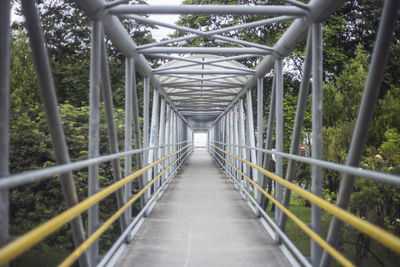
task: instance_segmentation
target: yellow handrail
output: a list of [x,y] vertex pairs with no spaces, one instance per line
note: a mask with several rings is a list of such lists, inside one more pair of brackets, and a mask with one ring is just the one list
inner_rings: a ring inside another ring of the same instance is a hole
[[98,239],[102,233],[104,233],[111,224],[120,217],[123,212],[128,208],[157,180],[174,164],[181,158],[186,154],[182,154],[181,156],[169,165],[161,172],[148,184],[125,204],[115,213],[100,227],[77,248],[58,266],[61,267],[66,267],[72,265],[76,259],[88,249],[90,245]]
[[263,189],[256,183],[232,164],[226,160],[217,152],[215,152],[217,155],[239,173],[252,184],[286,214],[290,218],[307,234],[313,239],[322,247],[328,251],[338,262],[344,266],[354,266],[349,260],[342,256],[339,252],[312,230],[294,214],[280,203],[273,197]]
[[138,177],[150,169],[167,159],[187,148],[189,144],[179,150],[168,155],[154,162],[107,187],[76,205],[44,223],[15,240],[4,246],[0,250],[0,265],[3,265],[16,257],[54,232],[62,226],[70,221],[89,208],[120,188],[124,185]]
[[336,206],[290,182],[248,161],[230,153],[225,151],[214,145],[211,145],[222,152],[234,158],[239,160],[256,169],[265,175],[305,198],[314,204],[318,206],[345,222],[379,242],[384,245],[396,252],[400,254],[400,238],[388,232],[383,229],[368,222],[362,219],[343,209]]

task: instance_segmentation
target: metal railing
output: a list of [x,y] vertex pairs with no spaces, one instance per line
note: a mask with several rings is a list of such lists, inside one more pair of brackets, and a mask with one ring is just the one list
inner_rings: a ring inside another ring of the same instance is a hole
[[[275,181],[281,185],[321,208],[327,212],[387,247],[400,254],[400,238],[375,225],[370,223],[339,207],[334,205],[320,197],[315,195],[295,184],[253,163],[234,154],[220,148],[215,144],[231,147],[236,145],[210,141],[208,144],[209,153],[217,160],[234,183],[239,184],[243,184],[242,178],[254,187],[247,187],[241,186],[245,194],[250,195],[250,190],[258,191],[270,200],[277,208],[283,212],[299,227],[341,264],[345,266],[355,266],[336,249],[327,242],[318,234],[314,232],[311,228],[288,209],[288,205],[284,205],[270,194],[255,181],[242,171],[243,168],[242,163]],[[314,164],[318,164],[339,171],[350,173],[354,173],[356,168],[349,167],[343,168],[344,166],[320,160],[315,160],[309,162],[310,158],[299,156],[295,156],[297,160]],[[292,243],[281,229],[277,233],[292,252],[303,265],[311,265]],[[252,198],[252,202],[272,226],[277,230],[279,229],[278,222],[274,222],[266,212],[261,207],[256,199]],[[357,173],[366,174],[365,177],[382,181],[379,177],[383,175],[377,172],[357,169]],[[244,148],[243,147],[289,158],[295,155],[245,146],[235,146]],[[387,175],[390,179],[384,180],[397,184],[400,177],[391,175]],[[236,174],[237,172],[240,176],[239,180]]]
[[[150,191],[151,187],[158,181],[169,171],[169,176],[163,178],[161,185],[155,190],[152,197],[148,202],[148,204],[159,198],[169,181],[176,173],[185,160],[191,153],[194,145],[190,143],[174,152],[169,154],[122,179],[108,186],[95,194],[80,202],[76,205],[32,230],[15,240],[0,249],[0,265],[7,263],[34,245],[38,243],[82,213],[108,196],[147,172],[152,169],[160,171],[155,171],[154,178],[148,183],[137,193],[125,203],[108,219],[61,263],[60,266],[69,266],[76,261],[111,225],[115,221],[136,201],[144,194]],[[158,149],[161,147],[151,147],[153,148],[135,150],[114,155],[106,156],[80,162],[68,164],[67,166],[59,166],[53,167],[48,170],[33,171],[32,173],[17,175],[19,183],[13,184],[8,180],[3,181],[2,187],[9,187],[23,184],[29,181],[35,181],[49,177],[54,174],[90,166],[90,164],[96,164],[100,162],[108,161],[129,154],[142,153],[146,150],[153,149]],[[146,205],[134,219],[133,223],[137,222],[150,208],[150,205]],[[155,167],[169,160],[166,167],[159,169]],[[133,228],[134,224],[130,224],[129,230]],[[122,236],[126,237],[126,234]]]
[[[281,0],[288,5],[260,5],[252,6],[220,5],[207,6],[185,5],[168,7],[126,4],[126,1],[76,0],[80,9],[90,18],[92,25],[90,50],[89,135],[89,159],[71,164],[59,113],[54,80],[35,1],[22,0],[22,8],[43,104],[53,145],[57,166],[24,174],[9,175],[9,162],[10,18],[10,0],[0,2],[0,116],[0,245],[12,251],[12,258],[44,236],[40,232],[8,244],[9,238],[9,189],[44,179],[59,173],[69,213],[62,215],[52,227],[57,227],[71,217],[71,228],[76,251],[65,263],[70,263],[89,247],[89,251],[79,258],[80,266],[89,267],[99,263],[97,238],[107,223],[99,227],[99,211],[96,205],[99,192],[98,165],[103,162],[112,161],[115,186],[140,172],[139,187],[141,194],[133,197],[130,182],[126,183],[125,192],[115,189],[119,211],[110,218],[116,219],[120,213],[123,233],[115,244],[121,243],[137,220],[125,206],[128,202],[140,198],[142,210],[139,214],[146,215],[155,199],[146,188],[151,182],[157,195],[166,181],[155,177],[174,164],[173,170],[163,174],[172,177],[189,153],[195,127],[202,129],[203,121],[209,123],[209,138],[217,147],[210,148],[229,176],[243,191],[246,199],[250,199],[258,209],[257,214],[265,215],[261,202],[266,196],[264,174],[277,182],[275,203],[279,208],[275,214],[275,222],[266,216],[278,235],[278,241],[282,239],[304,265],[310,265],[309,261],[298,251],[282,231],[286,221],[285,212],[290,200],[290,192],[298,190],[290,183],[294,178],[296,160],[312,165],[312,194],[301,191],[304,197],[313,199],[311,233],[306,225],[301,227],[313,237],[311,247],[311,261],[314,266],[329,266],[330,256],[320,246],[343,263],[349,263],[334,251],[342,225],[336,218],[342,219],[339,211],[314,197],[322,192],[322,168],[330,168],[344,173],[337,203],[343,210],[347,208],[356,175],[398,185],[400,180],[397,176],[362,170],[358,168],[377,100],[390,45],[400,6],[397,0],[386,0],[358,115],[346,165],[322,161],[322,47],[322,21],[344,1],[330,0],[311,0],[307,5],[294,0]],[[308,38],[291,145],[289,154],[283,152],[283,60],[308,35]],[[119,152],[117,134],[114,123],[112,91],[105,37],[106,35],[125,58],[125,117],[124,152]],[[155,14],[258,15],[263,19],[205,32],[137,16],[144,13]],[[150,44],[136,45],[118,17],[184,31],[188,35]],[[224,36],[225,32],[247,29],[294,20],[272,47]],[[297,156],[310,85],[312,85],[312,158]],[[111,155],[99,157],[100,95],[103,94]],[[174,47],[162,46],[206,36],[241,47]],[[72,171],[88,166],[88,202],[77,203],[77,196]],[[263,141],[264,77],[273,69],[273,81],[266,139]],[[321,232],[321,208],[318,203],[331,210],[334,215],[327,238],[328,245],[319,239]],[[177,61],[179,66],[153,69],[144,54]],[[259,56],[259,62],[255,69],[248,69],[224,63]],[[143,77],[143,114],[139,114],[135,66]],[[170,55],[172,53],[223,54],[227,56],[200,60],[195,58]],[[82,219],[78,214],[89,207],[88,232],[92,238],[86,240]],[[257,108],[256,129],[253,117],[252,89],[257,86]],[[266,171],[271,163],[270,153],[277,155],[275,176]],[[132,174],[132,155],[137,155],[138,171]],[[283,178],[283,158],[289,159],[285,182]],[[118,245],[114,245],[99,265],[104,265]],[[204,90],[204,81],[213,81],[215,89]],[[122,179],[120,157],[124,157],[124,170],[126,178]],[[275,124],[276,151],[271,151]],[[199,91],[206,95],[202,103],[198,102]],[[150,85],[154,88],[152,104],[150,108]],[[234,77],[235,81],[220,81],[221,77]],[[254,197],[250,194],[251,184],[256,189]],[[143,129],[140,129],[139,117],[143,117]],[[245,178],[243,184],[238,182],[238,176]],[[238,167],[239,161],[246,164],[242,169]],[[384,242],[389,246],[391,238],[385,238]],[[236,76],[243,76],[240,83]],[[212,101],[218,95],[223,98]],[[284,195],[281,186],[286,187]],[[217,150],[224,154],[222,158]]]

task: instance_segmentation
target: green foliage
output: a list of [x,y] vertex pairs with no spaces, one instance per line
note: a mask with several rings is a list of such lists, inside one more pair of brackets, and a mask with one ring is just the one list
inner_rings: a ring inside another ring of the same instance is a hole
[[[356,50],[356,57],[350,60],[341,73],[333,78],[330,82],[324,84],[323,89],[324,104],[323,105],[323,120],[324,124],[323,131],[323,159],[333,162],[342,163],[346,161],[348,148],[349,148],[351,137],[360,103],[362,92],[366,78],[368,65],[366,55],[359,44]],[[325,187],[329,188],[330,193],[334,193],[338,191],[340,180],[340,174],[335,171],[323,169]]]
[[10,96],[10,104],[12,108],[24,109],[28,107],[33,103],[38,103],[40,98],[34,69],[30,52],[29,44],[26,37],[21,28],[16,28],[11,35],[11,72],[10,79],[11,83],[10,85],[12,89]]
[[[396,235],[400,235],[400,188],[373,180],[360,178],[356,180],[354,191],[351,198],[351,211],[356,214]],[[367,149],[367,154],[361,163],[362,167],[382,172],[400,175],[400,135],[395,129],[390,129],[385,132],[385,140],[379,148],[375,149],[371,147]],[[356,263],[361,263],[367,259],[369,250],[371,251],[370,247],[377,246],[381,253],[370,253],[378,261],[388,261],[394,264],[400,260],[399,256],[388,249],[378,245],[364,234],[359,233],[356,235],[359,248],[357,248]],[[346,233],[350,236],[355,234],[353,229],[346,229]],[[386,259],[382,256],[383,252],[387,255]]]
[[[41,243],[30,250],[23,254],[23,256],[18,258],[11,262],[10,266],[13,267],[30,266],[34,266],[49,267],[56,266],[69,255],[70,251],[63,248],[51,247],[45,244]],[[51,257],[48,256],[51,255]]]
[[[346,161],[349,146],[360,104],[363,90],[367,75],[368,65],[368,58],[360,45],[357,45],[355,53],[355,57],[350,59],[339,75],[333,77],[323,88],[324,98],[323,117],[324,121],[323,136],[323,159],[334,162],[342,163]],[[376,115],[373,121],[366,150],[361,165],[362,167],[388,173],[394,173],[399,174],[400,161],[398,155],[400,151],[400,143],[398,131],[398,115],[400,111],[399,98],[399,91],[395,86],[388,90],[384,89],[387,93],[378,102]],[[399,234],[399,224],[397,220],[400,216],[399,204],[400,190],[395,187],[368,179],[357,179],[352,196],[350,208],[353,213],[396,234]],[[364,265],[371,260],[379,262],[395,262],[396,256],[388,250],[382,247],[378,249],[389,256],[387,260],[370,249],[378,245],[365,235],[360,233],[349,227],[345,227],[343,243],[343,247],[353,246],[355,255],[350,255],[357,265]],[[334,200],[339,187],[341,173],[330,170],[323,169],[324,187],[330,198]]]
[[[47,167],[55,164],[55,159],[44,113],[40,106],[36,104],[25,110],[16,109],[11,113],[10,130],[10,172],[14,173]],[[65,206],[61,186],[57,177],[44,181],[38,182],[11,190],[10,195],[10,233],[16,235],[23,234],[65,210]],[[89,107],[75,107],[69,104],[61,104],[59,109],[72,161],[86,159],[88,143],[87,137]],[[72,250],[72,240],[69,225],[65,225],[56,233],[45,240],[45,244],[53,249]],[[78,190],[78,196],[81,200],[87,197],[87,170],[83,169],[74,173],[75,182]],[[116,211],[116,196],[112,195],[100,203],[100,220],[105,220],[110,217],[112,213]],[[101,250],[106,250],[118,236],[120,232],[118,221],[100,238]],[[100,154],[110,154],[109,149],[103,104],[101,107]],[[104,163],[100,165],[99,176],[100,186],[104,187],[113,183],[112,167],[110,163]],[[122,148],[124,125],[124,112],[120,109],[114,110],[116,128],[121,148]],[[83,214],[84,220],[87,220],[86,214]]]

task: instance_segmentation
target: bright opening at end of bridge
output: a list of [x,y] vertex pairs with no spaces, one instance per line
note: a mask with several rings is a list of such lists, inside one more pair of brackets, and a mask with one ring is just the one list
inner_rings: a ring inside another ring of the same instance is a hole
[[207,133],[201,132],[195,132],[194,135],[194,146],[197,147],[206,147],[207,143]]

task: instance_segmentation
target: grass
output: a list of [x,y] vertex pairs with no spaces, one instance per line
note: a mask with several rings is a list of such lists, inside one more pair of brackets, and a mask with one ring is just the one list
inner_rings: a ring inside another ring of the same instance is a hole
[[60,263],[72,252],[63,248],[58,248],[50,247],[45,244],[41,244],[29,250],[11,262],[10,267],[25,267],[38,266],[45,267],[56,266]]
[[[311,240],[309,236],[289,218],[286,225],[286,233],[288,237],[304,256],[309,257],[310,255],[310,244]],[[307,224],[311,224],[311,207],[305,207],[305,200],[294,192],[292,192],[291,197],[290,207],[290,211],[296,215],[302,221]],[[322,234],[325,239],[328,230],[331,217],[331,215],[323,211],[322,212]],[[266,212],[273,218],[274,212],[270,211],[270,204]]]
[[[396,256],[393,252],[389,252],[389,250],[381,245],[378,242],[371,240],[371,250],[379,259],[379,261],[370,253],[365,264],[366,267],[385,266],[393,266],[400,267],[400,256]],[[286,225],[286,233],[288,237],[305,257],[310,257],[310,237],[302,230],[289,218]],[[346,258],[355,264],[355,259],[356,249],[355,245],[358,232],[354,229],[347,225],[346,224],[343,230],[344,234],[343,246],[340,250]],[[292,192],[289,210],[305,223],[310,225],[311,219],[311,207],[307,207],[305,204],[305,200],[294,192]],[[329,227],[330,221],[332,217],[329,213],[322,211],[322,236],[324,240],[326,238]],[[267,209],[267,214],[273,218],[275,213],[271,211],[271,203]],[[341,265],[334,261],[331,266],[339,266]]]

